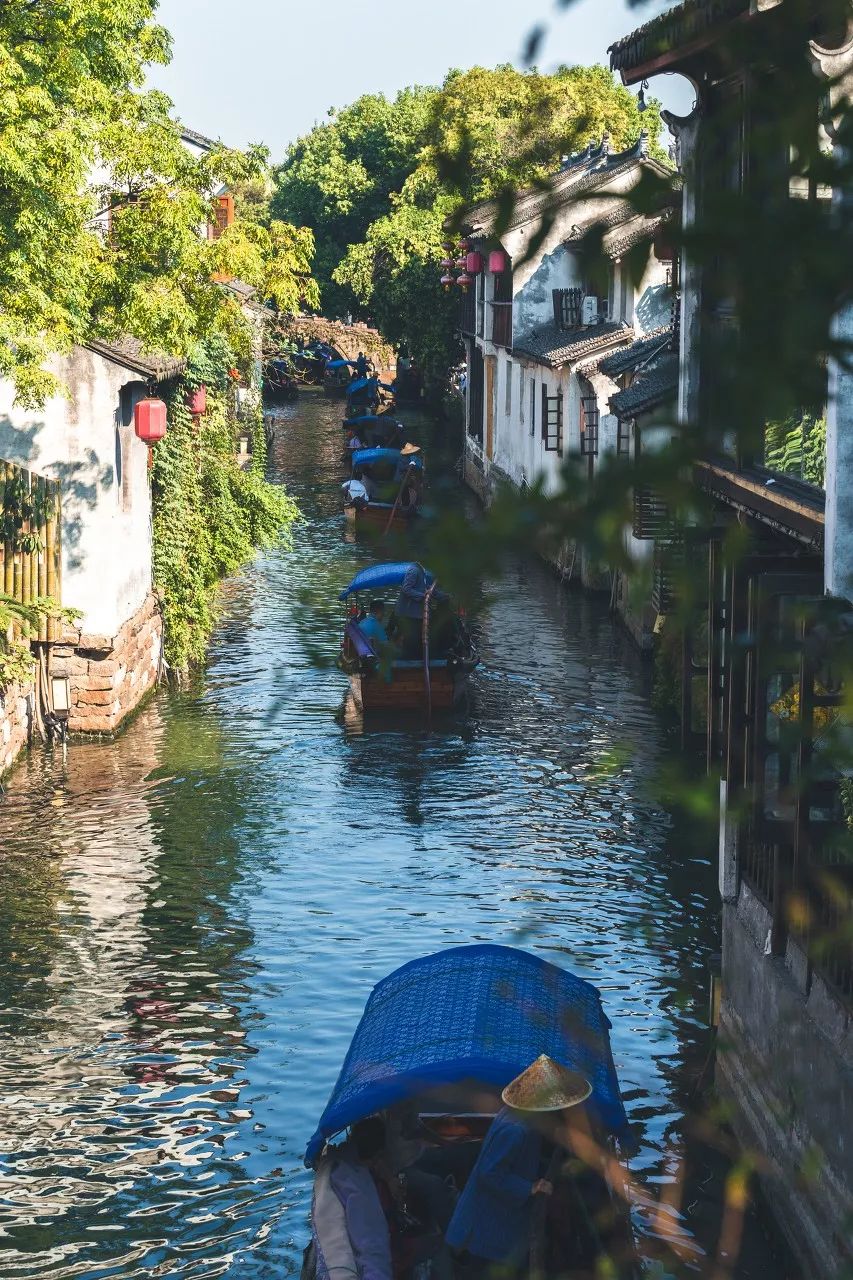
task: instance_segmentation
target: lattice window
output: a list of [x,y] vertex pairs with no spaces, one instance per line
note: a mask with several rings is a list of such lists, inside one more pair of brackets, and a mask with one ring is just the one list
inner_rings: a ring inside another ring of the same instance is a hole
[[633,535],[639,539],[654,539],[662,536],[668,531],[669,517],[666,504],[650,485],[638,485],[634,487],[633,502]]
[[571,329],[581,325],[583,299],[585,292],[584,287],[553,289],[552,294],[555,324],[561,329]]
[[630,457],[632,453],[633,441],[633,424],[631,419],[625,420],[619,419],[617,427],[617,455],[621,456]]
[[563,423],[562,394],[552,396],[548,395],[547,387],[543,383],[542,390],[542,415],[541,424],[542,438],[545,450],[555,452],[562,457],[563,451]]
[[594,393],[584,394],[581,399],[580,438],[580,451],[582,455],[594,457],[598,455],[600,412],[597,397]]

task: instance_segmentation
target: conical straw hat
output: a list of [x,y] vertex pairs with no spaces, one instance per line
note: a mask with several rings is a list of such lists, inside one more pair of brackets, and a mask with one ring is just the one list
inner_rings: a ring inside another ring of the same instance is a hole
[[403,447],[400,452],[404,456],[412,455],[421,451],[419,446],[413,443],[409,442],[403,445]]
[[589,1081],[580,1073],[569,1070],[543,1053],[531,1065],[504,1088],[501,1097],[506,1105],[517,1110],[536,1112],[556,1111],[572,1107],[584,1101],[593,1091]]

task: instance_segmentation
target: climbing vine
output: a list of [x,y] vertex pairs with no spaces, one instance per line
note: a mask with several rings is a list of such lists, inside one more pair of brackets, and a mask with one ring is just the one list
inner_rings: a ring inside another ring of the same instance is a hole
[[[224,337],[215,336],[192,351],[186,372],[169,397],[169,429],[163,441],[156,447],[152,479],[154,579],[163,599],[166,663],[176,674],[203,660],[216,615],[216,588],[221,579],[245,563],[256,548],[272,545],[287,532],[299,514],[295,504],[282,487],[269,483],[264,476],[266,451],[259,389],[253,384],[238,411],[234,349]],[[208,390],[205,415],[194,418],[187,404],[188,395],[202,385]],[[243,470],[237,461],[237,438],[241,434],[251,437],[253,452],[251,464]]]

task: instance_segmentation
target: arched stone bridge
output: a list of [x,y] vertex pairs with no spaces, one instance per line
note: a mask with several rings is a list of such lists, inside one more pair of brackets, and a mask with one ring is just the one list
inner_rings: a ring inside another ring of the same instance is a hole
[[396,372],[396,356],[392,346],[384,340],[378,331],[361,322],[350,325],[316,316],[298,315],[290,319],[287,326],[289,332],[307,342],[316,339],[327,343],[338,351],[345,359],[354,360],[360,351],[371,359],[382,377],[393,377]]

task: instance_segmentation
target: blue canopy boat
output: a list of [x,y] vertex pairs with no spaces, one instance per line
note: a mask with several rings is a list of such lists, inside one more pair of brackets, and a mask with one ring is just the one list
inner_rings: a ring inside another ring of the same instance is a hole
[[406,439],[406,430],[403,423],[389,414],[363,414],[345,418],[343,423],[351,448],[353,439],[357,438],[363,448],[381,447],[401,449]]
[[402,526],[418,514],[423,492],[424,462],[415,446],[408,445],[401,449],[382,447],[359,449],[351,453],[352,480],[358,482],[358,486],[344,485],[344,510],[348,519],[382,526],[386,532],[394,525]]
[[[352,1039],[339,1076],[304,1156],[307,1166],[315,1166],[334,1138],[356,1123],[381,1112],[390,1126],[394,1116],[419,1116],[421,1133],[433,1136],[434,1144],[415,1164],[439,1173],[451,1168],[458,1184],[467,1177],[489,1123],[501,1104],[500,1091],[542,1053],[586,1077],[593,1089],[584,1105],[584,1131],[596,1137],[586,1163],[568,1162],[564,1150],[556,1148],[547,1171],[556,1191],[538,1221],[537,1268],[540,1274],[593,1279],[605,1254],[616,1267],[605,1274],[634,1278],[638,1273],[627,1205],[614,1151],[629,1129],[610,1048],[608,1021],[596,986],[522,949],[498,945],[453,946],[403,965],[374,987]],[[393,571],[401,566],[377,566],[376,570]]]
[[[479,659],[464,620],[446,595],[438,590],[433,575],[414,561],[375,565],[358,573],[340,594],[340,600],[349,606],[342,639],[341,666],[349,677],[351,696],[358,711],[405,709],[446,709],[461,704],[467,692],[468,680]],[[366,603],[390,591],[394,590],[394,601],[386,601],[386,630],[390,641],[384,653],[359,626],[366,616]]]

